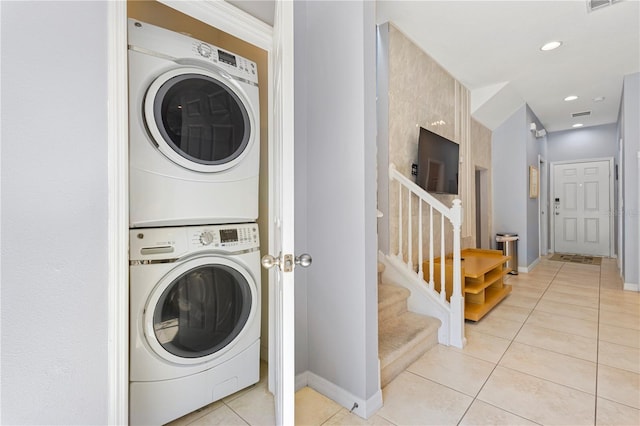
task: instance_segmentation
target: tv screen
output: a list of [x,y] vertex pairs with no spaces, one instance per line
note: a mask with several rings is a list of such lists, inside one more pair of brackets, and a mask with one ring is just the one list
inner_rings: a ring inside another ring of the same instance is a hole
[[459,144],[421,127],[420,132],[418,146],[418,163],[417,184],[428,192],[442,194],[458,194],[459,158]]

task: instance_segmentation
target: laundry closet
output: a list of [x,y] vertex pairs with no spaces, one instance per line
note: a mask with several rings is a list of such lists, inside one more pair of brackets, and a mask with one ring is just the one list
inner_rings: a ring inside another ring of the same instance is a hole
[[268,314],[266,301],[268,277],[260,266],[261,252],[268,248],[267,91],[267,52],[159,3],[146,1],[128,1],[129,132],[130,330],[129,368],[130,424],[164,424],[259,381],[260,359],[267,359]]

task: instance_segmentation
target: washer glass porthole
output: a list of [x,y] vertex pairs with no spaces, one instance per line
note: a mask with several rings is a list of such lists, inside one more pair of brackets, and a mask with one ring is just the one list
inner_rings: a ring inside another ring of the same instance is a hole
[[192,73],[175,75],[162,84],[155,95],[153,107],[155,124],[166,143],[180,156],[192,162],[204,165],[221,165],[231,162],[242,154],[249,143],[251,127],[247,111],[237,94],[221,82],[207,75]]
[[249,284],[242,274],[229,266],[216,264],[207,264],[190,270],[173,280],[164,291],[157,302],[153,315],[153,328],[157,341],[167,352],[182,358],[200,358],[216,353],[231,343],[245,327],[251,311],[252,297]]

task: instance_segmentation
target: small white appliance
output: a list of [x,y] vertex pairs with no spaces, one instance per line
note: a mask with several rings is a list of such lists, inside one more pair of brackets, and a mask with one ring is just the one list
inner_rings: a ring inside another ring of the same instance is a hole
[[164,424],[259,381],[260,327],[260,261],[258,227],[255,223],[242,224],[130,229],[130,395],[129,420],[132,425]]
[[256,220],[258,215],[258,190],[260,142],[258,71],[254,62],[208,43],[130,18],[128,29],[129,51],[129,107],[130,125],[129,136],[130,228],[249,222]]

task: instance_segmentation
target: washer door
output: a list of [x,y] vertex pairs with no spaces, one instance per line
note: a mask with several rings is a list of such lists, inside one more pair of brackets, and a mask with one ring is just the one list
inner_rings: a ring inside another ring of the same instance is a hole
[[173,162],[193,171],[213,173],[228,169],[240,162],[254,142],[253,131],[254,119],[251,111],[247,109],[248,102],[242,90],[236,81],[215,72],[197,68],[180,68],[163,73],[150,86],[145,97],[144,114],[147,127],[159,150]]
[[143,319],[146,339],[154,352],[166,360],[180,364],[193,364],[205,362],[220,356],[232,348],[235,343],[243,336],[246,324],[254,318],[258,303],[255,282],[249,273],[241,266],[226,258],[204,257],[186,262],[174,269],[161,280],[148,299]]

